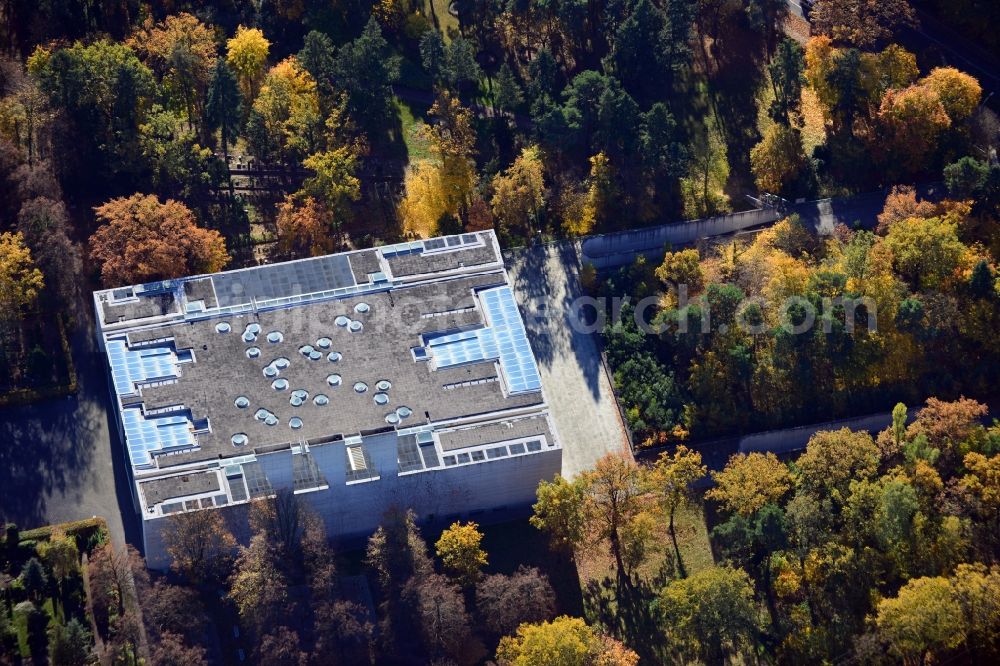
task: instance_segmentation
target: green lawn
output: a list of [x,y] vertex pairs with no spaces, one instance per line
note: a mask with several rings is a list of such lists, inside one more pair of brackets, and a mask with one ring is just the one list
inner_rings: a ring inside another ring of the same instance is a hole
[[409,102],[405,102],[396,98],[394,102],[402,127],[402,137],[407,150],[408,160],[411,164],[421,159],[429,159],[431,155],[427,140],[420,136],[419,128],[424,124],[424,117],[429,107],[423,106]]
[[459,35],[459,23],[457,18],[453,16],[448,12],[449,0],[423,0],[423,13],[442,34],[445,42],[449,43],[453,37]]

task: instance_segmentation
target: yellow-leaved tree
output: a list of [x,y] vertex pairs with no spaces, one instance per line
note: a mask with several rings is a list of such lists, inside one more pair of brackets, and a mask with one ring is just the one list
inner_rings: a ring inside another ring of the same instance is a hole
[[241,25],[237,29],[235,36],[227,41],[227,61],[237,77],[245,100],[249,101],[255,98],[261,82],[270,47],[270,43],[265,37],[262,31],[256,28],[247,28]]
[[411,235],[427,237],[438,233],[440,224],[448,219],[464,221],[477,181],[473,159],[476,138],[470,110],[462,106],[457,98],[444,90],[429,111],[429,115],[437,121],[433,126],[423,126],[419,132],[428,142],[434,157],[429,160],[423,160],[412,166],[406,177],[406,195],[400,207],[405,232]]
[[44,286],[43,274],[35,265],[29,248],[25,245],[23,236],[20,232],[14,233],[5,232],[0,235],[0,310],[7,316],[19,317],[23,309],[33,305]]
[[259,121],[263,134],[251,141],[258,156],[264,158],[279,156],[290,161],[297,161],[315,150],[323,139],[323,123],[320,113],[316,82],[313,78],[300,64],[292,55],[269,70],[252,108],[256,118],[251,116],[251,124]]
[[456,522],[443,532],[435,545],[436,553],[441,559],[445,570],[451,574],[464,586],[474,585],[479,578],[481,568],[487,565],[487,555],[481,546],[483,535],[474,521],[463,525],[461,522]]
[[494,194],[491,200],[491,204],[495,218],[509,229],[515,228],[529,233],[542,208],[546,191],[543,174],[544,170],[541,152],[538,146],[529,146],[523,150],[508,169],[494,178],[493,183]]

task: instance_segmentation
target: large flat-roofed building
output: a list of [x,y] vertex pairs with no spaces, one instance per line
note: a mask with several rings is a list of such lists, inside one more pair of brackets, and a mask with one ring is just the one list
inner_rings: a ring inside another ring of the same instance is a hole
[[168,565],[161,533],[167,516],[181,511],[222,510],[237,525],[249,501],[287,488],[324,518],[329,536],[346,538],[370,535],[389,507],[412,508],[423,521],[475,515],[485,522],[523,509],[533,501],[539,480],[551,478],[561,468],[561,446],[543,397],[536,364],[493,232],[478,232],[94,293],[101,348],[106,352],[119,427],[131,472],[133,498],[141,519],[147,560],[153,568]]

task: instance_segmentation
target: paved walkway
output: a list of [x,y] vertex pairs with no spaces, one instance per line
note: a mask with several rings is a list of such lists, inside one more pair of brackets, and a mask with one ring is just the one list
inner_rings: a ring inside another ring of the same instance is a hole
[[[0,409],[0,519],[17,523],[23,529],[99,516],[106,518],[114,543],[136,542],[136,523],[128,490],[127,476],[116,432],[114,437],[109,429],[108,390],[106,376],[95,348],[90,317],[84,317],[73,337],[72,343],[80,390],[76,396],[42,402],[26,407]],[[123,525],[123,509],[127,518]]]
[[558,243],[507,252],[507,264],[517,299],[522,311],[530,341],[538,362],[545,397],[549,405],[563,445],[563,476],[571,477],[592,467],[597,460],[610,451],[628,450],[626,434],[612,392],[610,383],[600,359],[596,336],[573,329],[572,318],[576,315],[570,305],[581,292],[578,280],[579,264],[578,244]]

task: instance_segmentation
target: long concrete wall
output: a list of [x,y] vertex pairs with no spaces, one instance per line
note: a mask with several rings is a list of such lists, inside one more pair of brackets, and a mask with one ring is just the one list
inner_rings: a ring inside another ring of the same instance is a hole
[[704,238],[732,233],[779,220],[783,215],[775,209],[758,209],[733,214],[642,229],[612,233],[588,237],[582,241],[582,260],[600,270],[629,264],[641,255],[659,259],[666,246],[689,244]]

